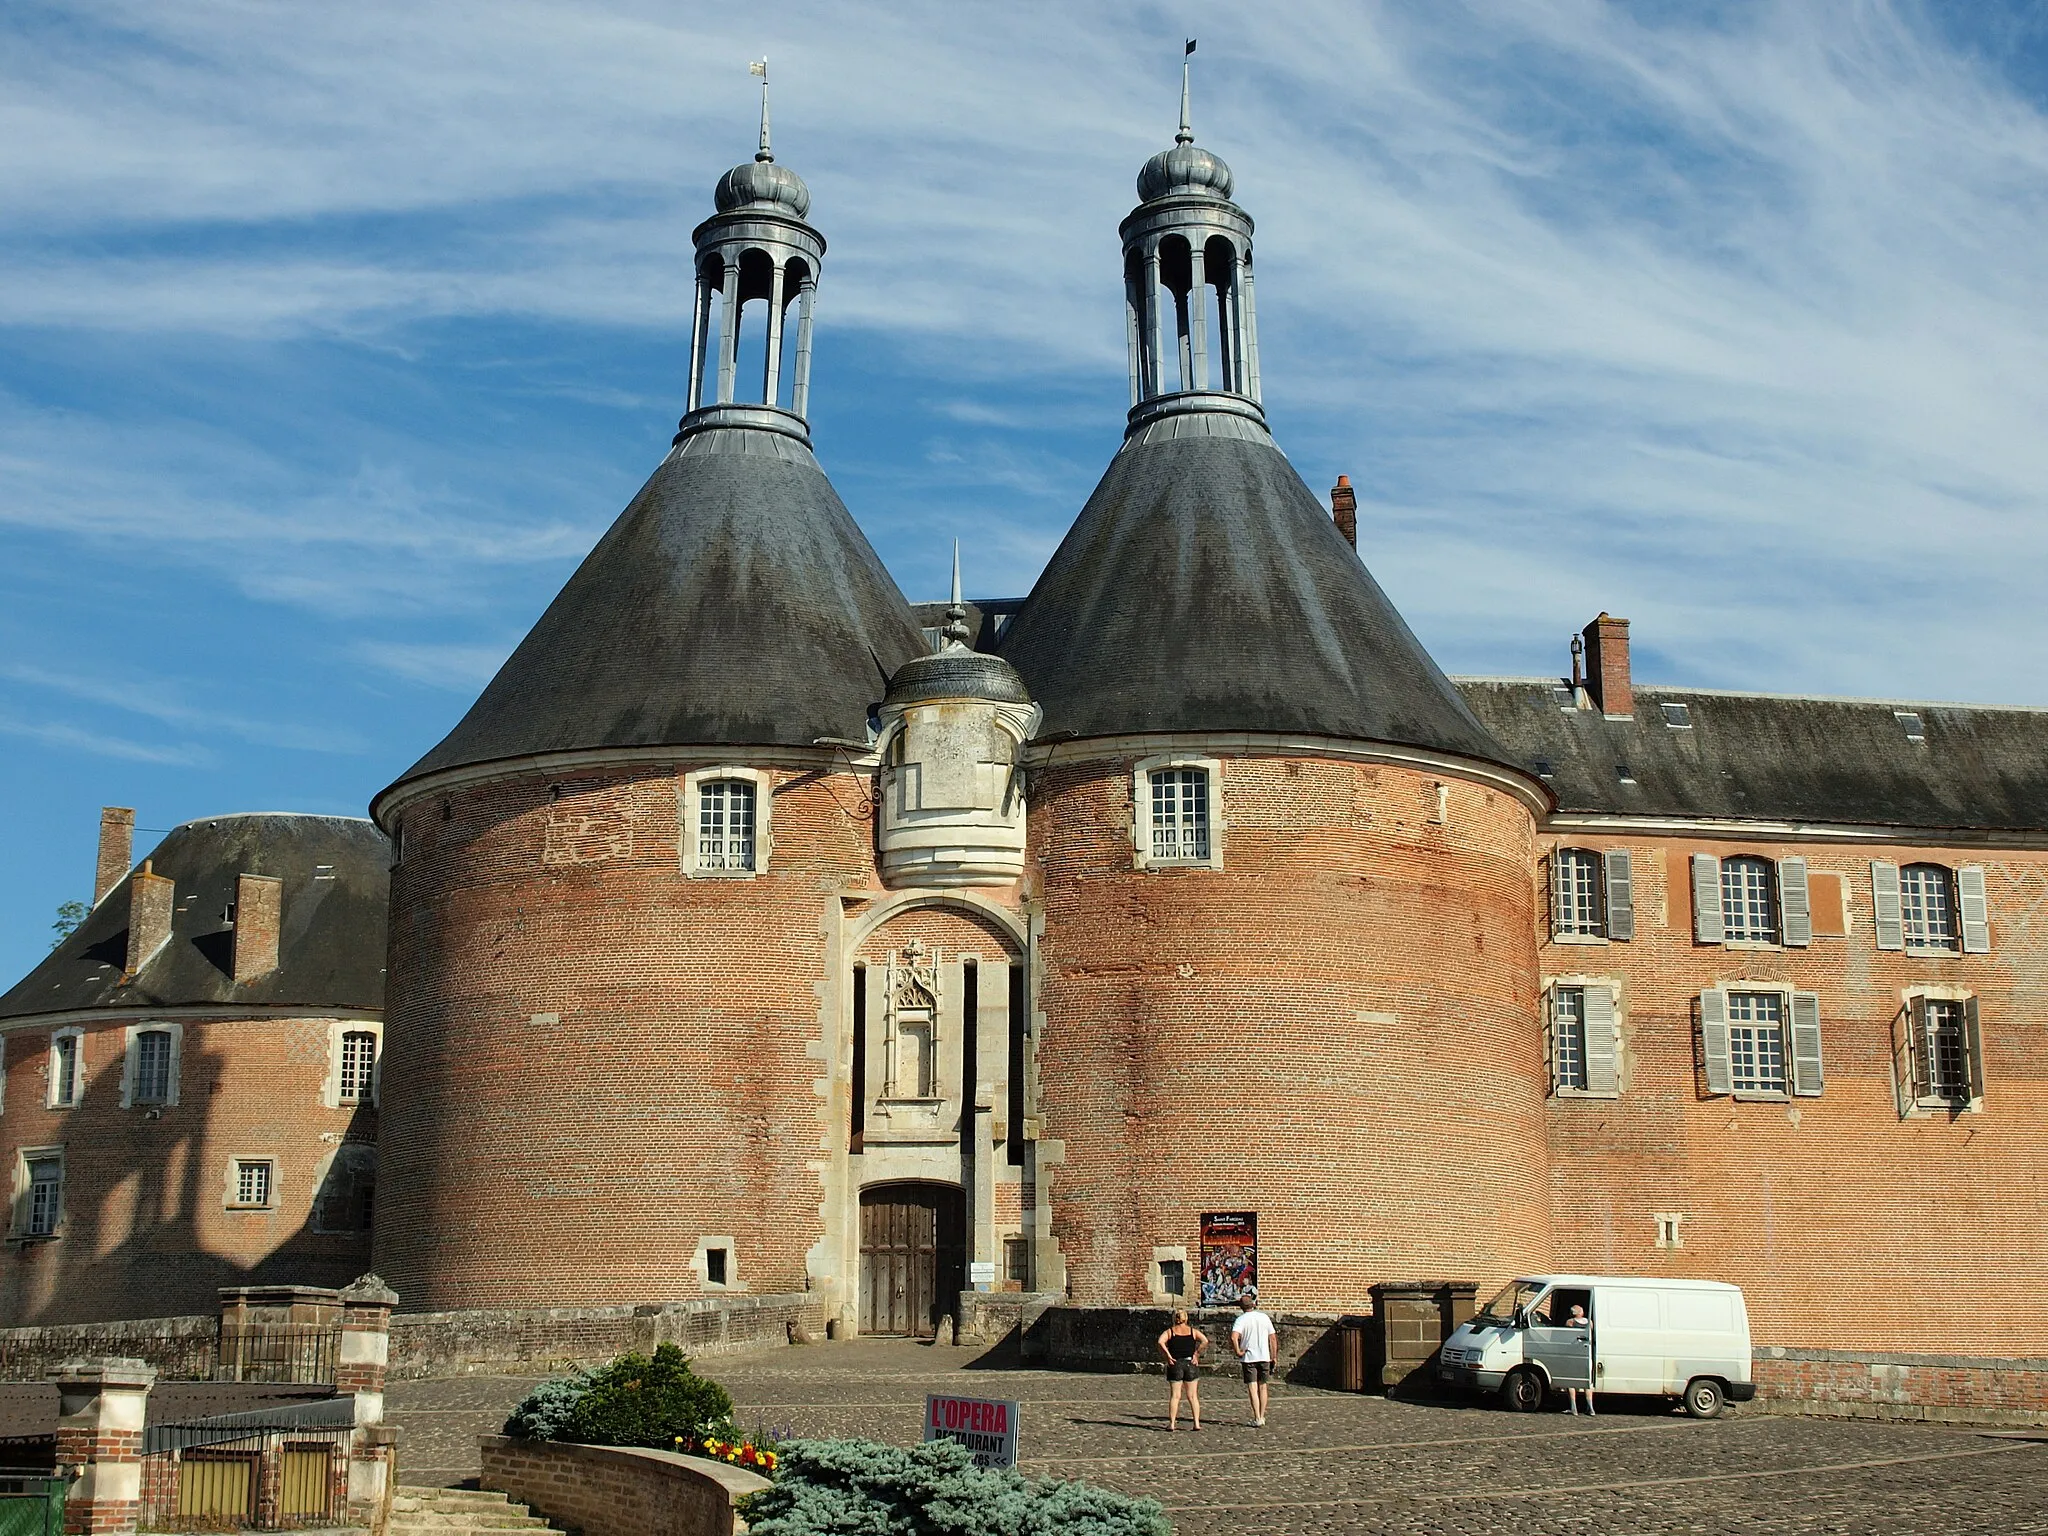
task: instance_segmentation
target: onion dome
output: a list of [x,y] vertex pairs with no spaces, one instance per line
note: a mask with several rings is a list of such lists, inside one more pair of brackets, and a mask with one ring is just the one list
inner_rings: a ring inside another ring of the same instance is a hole
[[959,582],[958,548],[955,544],[952,601],[946,612],[947,622],[941,632],[944,644],[937,652],[912,658],[899,667],[891,677],[884,701],[884,709],[934,700],[973,700],[1027,706],[1034,701],[1016,669],[1000,656],[974,651],[965,644],[969,633]]
[[734,167],[721,177],[713,193],[717,212],[723,214],[751,208],[771,209],[801,219],[807,215],[811,198],[806,183],[795,172],[775,163],[772,154],[764,149],[753,161]]
[[1218,156],[1193,144],[1190,137],[1183,137],[1171,148],[1154,155],[1143,166],[1137,178],[1137,192],[1142,203],[1170,196],[1192,194],[1229,199],[1235,180],[1228,165]]

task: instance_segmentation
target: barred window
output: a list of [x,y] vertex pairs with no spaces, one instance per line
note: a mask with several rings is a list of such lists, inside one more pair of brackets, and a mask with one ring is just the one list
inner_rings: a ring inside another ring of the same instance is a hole
[[63,1161],[57,1155],[27,1158],[28,1186],[22,1232],[28,1237],[47,1237],[55,1235],[61,1213],[63,1182]]
[[1955,953],[1959,946],[1955,919],[1956,907],[1952,874],[1946,867],[1929,864],[1913,864],[1900,869],[1900,898],[1905,943],[1908,949]]
[[1731,1085],[1735,1092],[1784,1092],[1787,1088],[1782,994],[1771,992],[1730,992],[1726,995]]
[[1971,1095],[1971,1077],[1964,1005],[1959,1001],[1930,999],[1924,1005],[1925,1038],[1921,1043],[1925,1055],[1928,1095],[1946,1099],[1968,1099]]
[[132,1102],[139,1104],[165,1104],[171,1098],[172,1064],[172,1038],[168,1030],[147,1030],[136,1034],[133,1043],[133,1083]]
[[75,1031],[55,1034],[51,1039],[49,1103],[52,1107],[72,1107],[78,1103],[81,1092],[81,1036]]
[[1601,856],[1587,849],[1561,848],[1553,855],[1555,862],[1554,889],[1557,909],[1554,930],[1558,934],[1601,935],[1605,927],[1601,898]]
[[1209,775],[1200,767],[1155,770],[1151,775],[1151,857],[1154,862],[1201,861],[1209,858]]
[[1778,938],[1773,890],[1773,868],[1770,861],[1761,857],[1743,856],[1723,860],[1720,865],[1724,936],[1726,940],[1774,942]]
[[1557,1087],[1585,1091],[1588,1086],[1585,1022],[1585,989],[1580,986],[1560,986],[1553,988],[1554,1046]]
[[341,1103],[367,1103],[372,1101],[378,1038],[370,1031],[351,1031],[342,1035],[339,1091]]
[[268,1207],[271,1203],[273,1164],[267,1160],[238,1160],[235,1169],[235,1202],[238,1206],[253,1207]]
[[755,866],[756,786],[744,780],[713,780],[699,784],[697,867],[706,870],[752,871]]

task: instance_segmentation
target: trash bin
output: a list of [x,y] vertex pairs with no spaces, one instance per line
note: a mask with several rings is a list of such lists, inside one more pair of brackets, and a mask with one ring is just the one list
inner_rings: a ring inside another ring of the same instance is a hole
[[1367,1331],[1364,1326],[1348,1323],[1340,1326],[1340,1354],[1339,1385],[1341,1390],[1361,1393],[1367,1390]]

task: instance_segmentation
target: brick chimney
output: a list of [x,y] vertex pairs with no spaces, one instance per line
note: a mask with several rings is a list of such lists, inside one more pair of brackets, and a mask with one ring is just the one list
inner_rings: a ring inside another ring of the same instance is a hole
[[127,958],[123,969],[132,977],[167,943],[171,932],[175,885],[172,879],[154,874],[150,860],[146,860],[130,879],[130,903]]
[[1629,645],[1629,621],[1602,613],[1583,630],[1586,653],[1587,682],[1594,701],[1604,715],[1611,718],[1630,718],[1634,714]]
[[104,807],[101,813],[94,892],[95,907],[126,876],[132,865],[132,855],[135,812],[132,808]]
[[239,985],[273,973],[278,968],[282,881],[276,878],[241,873],[237,879],[232,948],[232,980]]
[[1356,494],[1347,474],[1340,474],[1330,493],[1330,501],[1334,522],[1355,552],[1357,546],[1357,509]]

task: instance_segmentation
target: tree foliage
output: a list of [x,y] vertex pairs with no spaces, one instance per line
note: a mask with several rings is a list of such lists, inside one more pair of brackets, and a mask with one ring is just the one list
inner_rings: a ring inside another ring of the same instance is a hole
[[977,1469],[967,1448],[945,1440],[904,1449],[860,1440],[785,1441],[773,1487],[748,1498],[742,1511],[752,1536],[1173,1536],[1171,1527],[1157,1501],[1127,1496],[1084,1484]]
[[591,1444],[673,1449],[678,1438],[692,1445],[729,1426],[732,1404],[729,1395],[716,1383],[695,1373],[679,1347],[664,1343],[651,1357],[630,1352],[605,1366],[543,1383],[514,1410],[503,1429],[515,1438],[561,1440]]
[[56,910],[56,920],[51,926],[56,935],[50,946],[53,953],[81,925],[89,914],[90,909],[85,903],[74,900],[60,903]]

